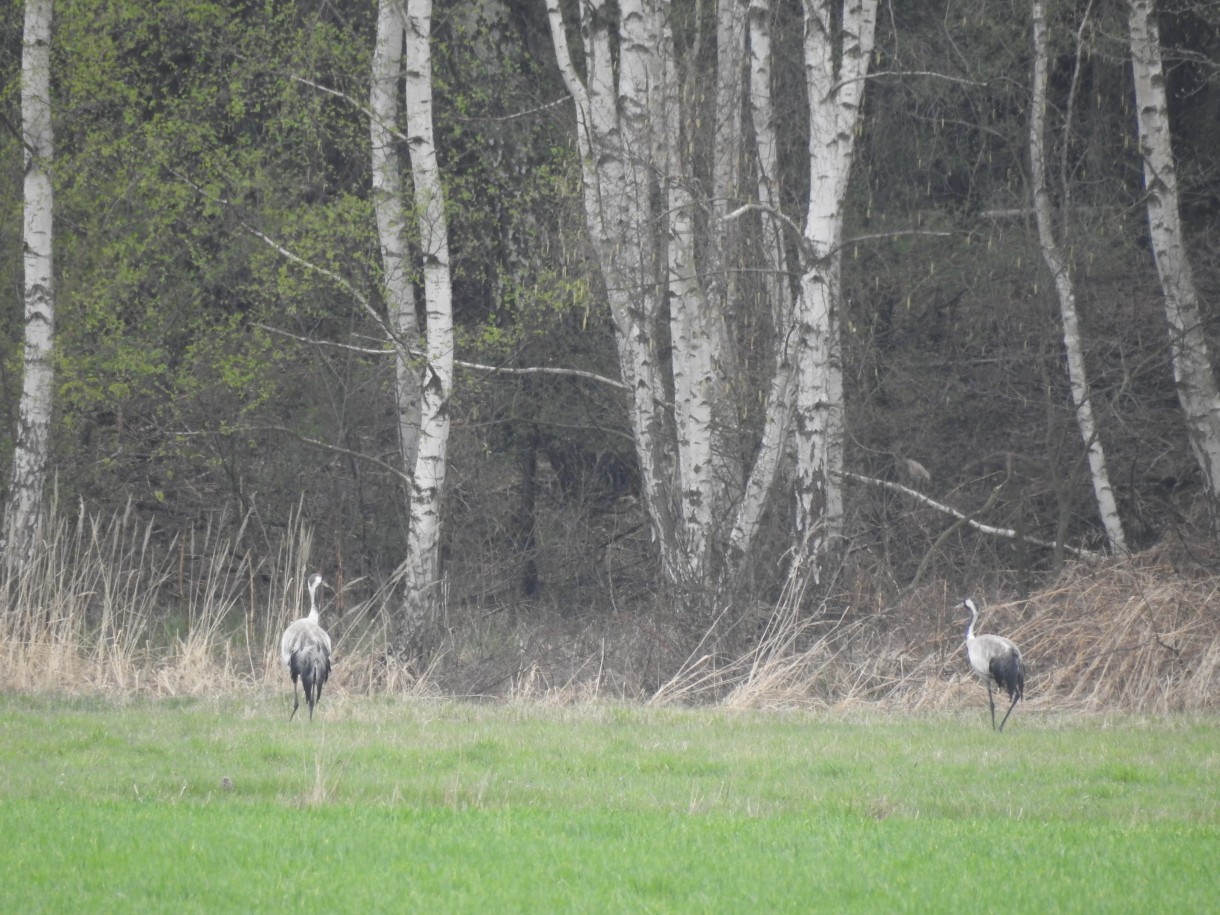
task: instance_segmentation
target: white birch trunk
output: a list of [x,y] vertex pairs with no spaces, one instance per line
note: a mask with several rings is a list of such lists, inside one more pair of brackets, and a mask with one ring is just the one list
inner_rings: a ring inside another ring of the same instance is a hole
[[561,75],[575,104],[586,222],[604,281],[614,327],[620,371],[631,392],[631,420],[643,499],[668,577],[683,578],[686,566],[674,521],[675,509],[665,486],[669,461],[662,435],[664,392],[654,349],[660,302],[653,268],[659,262],[655,228],[657,217],[651,193],[655,146],[650,119],[656,104],[647,91],[661,79],[656,71],[657,19],[652,1],[628,0],[620,5],[619,55],[613,53],[610,28],[614,18],[606,0],[593,0],[580,6],[586,73],[582,82],[571,60],[559,0],[546,0],[552,41]]
[[833,29],[830,0],[805,0],[804,60],[809,109],[809,200],[804,232],[805,255],[796,309],[795,338],[797,380],[795,418],[796,469],[794,482],[797,504],[794,544],[798,561],[806,556],[814,560],[814,574],[841,541],[843,521],[842,480],[844,449],[843,389],[839,319],[840,297],[840,246],[843,228],[843,205],[854,154],[854,143],[875,32],[877,0],[844,0],[838,32]]
[[1128,0],[1128,20],[1140,147],[1142,153],[1151,244],[1164,296],[1166,316],[1170,327],[1170,348],[1179,401],[1184,412],[1189,439],[1203,475],[1213,513],[1220,509],[1220,400],[1200,314],[1199,299],[1183,237],[1158,26],[1153,0]]
[[404,592],[399,647],[425,646],[437,619],[443,596],[440,575],[441,501],[445,479],[450,422],[449,405],[453,380],[454,344],[451,283],[446,215],[434,139],[432,111],[432,73],[430,51],[432,0],[406,0],[406,62],[405,95],[407,135],[419,228],[425,299],[426,326],[418,444],[413,474],[407,552],[403,570]]
[[1032,23],[1034,58],[1029,141],[1034,209],[1042,256],[1052,276],[1059,304],[1071,391],[1077,424],[1086,448],[1095,498],[1111,552],[1121,556],[1127,553],[1124,531],[1109,479],[1104,450],[1096,427],[1077,314],[1075,286],[1067,258],[1056,238],[1047,178],[1045,139],[1047,100],[1048,51],[1045,11],[1042,0],[1032,0]]
[[683,122],[683,100],[669,25],[661,24],[663,73],[657,114],[665,129],[660,130],[668,221],[667,273],[670,313],[670,335],[673,346],[672,368],[679,504],[682,529],[679,541],[682,578],[696,584],[703,580],[713,525],[713,507],[718,503],[716,475],[713,470],[715,429],[714,416],[718,385],[716,374],[717,356],[721,353],[719,325],[700,282],[696,256],[693,196],[690,189],[687,145],[689,138]]
[[775,339],[774,367],[766,395],[766,406],[758,450],[748,477],[729,539],[730,557],[740,565],[748,556],[783,456],[792,418],[792,356],[789,344],[792,337],[793,298],[788,280],[788,261],[784,240],[784,225],[779,218],[778,153],[771,82],[772,57],[770,33],[770,0],[751,0],[749,11],[749,108],[755,141],[758,174],[757,193],[763,239],[762,243]]
[[721,217],[731,209],[739,189],[739,165],[742,152],[742,102],[744,95],[746,40],[749,0],[717,0],[717,52],[714,144],[712,152],[713,215]]
[[[665,482],[671,477],[672,455],[665,447],[662,374],[657,362],[656,335],[661,303],[654,269],[659,259],[655,233],[657,221],[652,192],[655,163],[650,87],[659,87],[662,76],[657,70],[657,18],[654,0],[622,0],[619,5],[620,26],[617,94],[614,89],[608,42],[605,56],[599,60],[597,100],[604,108],[594,123],[614,124],[611,132],[602,136],[601,152],[608,155],[601,183],[602,202],[609,220],[603,250],[610,256],[603,266],[626,378],[633,390],[633,429],[643,494],[669,580],[681,580],[687,565],[678,540],[673,501]],[[608,5],[601,4],[595,16],[609,17]]]
[[53,140],[50,93],[50,53],[53,0],[27,0],[25,7],[21,84],[22,138],[25,150],[23,248],[25,314],[23,361],[23,383],[4,521],[4,548],[8,559],[20,561],[29,558],[36,549],[41,532],[43,497],[49,458],[49,437],[53,400],[54,373],[53,194],[50,167],[53,154]]
[[415,299],[405,241],[406,223],[400,162],[395,147],[401,99],[402,59],[405,25],[403,0],[379,0],[376,42],[373,56],[370,95],[370,126],[372,193],[383,272],[383,290],[395,354],[395,388],[401,461],[405,472],[409,475],[415,463],[420,417],[420,385],[418,361],[410,353],[418,351],[420,342]]
[[728,259],[734,240],[739,233],[736,222],[726,222],[723,217],[735,207],[740,191],[740,164],[743,151],[742,108],[745,84],[746,34],[749,0],[717,0],[715,92],[711,156],[711,218],[708,230],[709,250],[706,269],[709,279],[709,296],[721,314],[730,309],[735,298]]

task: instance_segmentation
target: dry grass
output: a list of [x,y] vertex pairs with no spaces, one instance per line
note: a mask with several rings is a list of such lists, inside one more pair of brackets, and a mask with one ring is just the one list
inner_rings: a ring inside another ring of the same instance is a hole
[[1074,567],[1032,601],[1000,608],[1012,622],[1008,632],[1031,659],[1037,692],[1054,697],[1058,704],[1090,708],[1133,708],[1150,713],[1214,708],[1220,685],[1220,577],[1187,577],[1164,563],[1155,553],[1127,562]]
[[[725,611],[700,639],[688,638],[689,620],[664,609],[598,616],[467,614],[452,629],[430,668],[420,673],[389,660],[383,621],[392,616],[393,596],[388,586],[342,613],[329,606],[327,625],[336,643],[335,669],[326,691],[338,695],[399,694],[469,696],[564,704],[606,699],[666,704],[715,702],[734,708],[889,706],[906,710],[972,708],[982,701],[982,688],[968,673],[960,645],[966,620],[945,584],[929,584],[896,604],[807,611],[808,582],[794,581],[775,606],[752,615]],[[287,680],[278,662],[278,638],[287,622],[302,614],[304,578],[311,567],[310,531],[293,522],[275,554],[257,559],[237,549],[242,530],[230,541],[209,527],[188,542],[159,543],[152,527],[139,525],[130,513],[103,524],[81,512],[73,522],[57,524],[38,560],[19,569],[5,569],[0,591],[0,690],[164,696],[287,691]],[[979,629],[1007,635],[1021,645],[1029,671],[1026,701],[1032,708],[1161,712],[1215,709],[1220,685],[1220,580],[1209,557],[1189,561],[1163,547],[1123,562],[1080,563],[1067,568],[1054,583],[1023,601],[990,602],[975,594],[984,609]]]
[[[1220,576],[1206,570],[1186,571],[1167,560],[1162,550],[1125,560],[1072,564],[1050,585],[1022,601],[998,602],[984,608],[979,630],[1007,635],[1020,645],[1028,667],[1026,703],[1035,707],[1087,711],[1113,710],[1159,713],[1216,709],[1220,695]],[[967,618],[956,607],[960,599],[931,586],[900,605],[816,630],[813,622],[789,620],[755,650],[723,702],[746,707],[812,704],[840,706],[863,702],[889,704],[912,710],[969,706],[981,702],[981,685],[967,670],[961,643]]]
[[82,511],[72,524],[62,520],[54,525],[36,559],[18,568],[5,568],[0,592],[0,688],[33,692],[205,695],[279,684],[278,637],[288,620],[301,615],[302,589],[309,561],[310,535],[302,526],[293,524],[277,555],[259,561],[235,548],[243,529],[231,540],[217,535],[220,523],[185,541],[158,542],[154,527],[138,523],[130,512],[103,523]]

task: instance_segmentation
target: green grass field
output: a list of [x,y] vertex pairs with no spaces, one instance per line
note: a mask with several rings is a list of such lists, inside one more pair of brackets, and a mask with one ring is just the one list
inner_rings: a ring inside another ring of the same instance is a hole
[[500,705],[327,696],[314,722],[286,722],[287,698],[108,702],[0,696],[0,912],[237,912],[297,910],[316,912],[949,912],[1208,912],[1220,897],[1220,722],[1207,718],[1037,716],[1018,710],[1003,736],[992,733],[985,713],[913,717],[870,711],[812,714],[608,706]]

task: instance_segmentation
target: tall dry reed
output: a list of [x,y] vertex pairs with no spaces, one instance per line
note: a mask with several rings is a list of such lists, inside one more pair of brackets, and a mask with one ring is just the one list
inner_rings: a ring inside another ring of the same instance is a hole
[[[653,704],[717,702],[734,708],[885,706],[907,710],[978,708],[983,693],[961,654],[965,617],[947,583],[929,583],[890,606],[862,588],[858,600],[816,606],[810,580],[795,575],[775,605],[748,615],[727,606],[693,647],[681,615],[644,609],[584,618],[527,618],[487,612],[458,614],[430,668],[422,673],[396,663],[386,637],[399,584],[392,576],[356,605],[328,598],[323,621],[336,643],[330,693],[446,693],[534,701],[643,700]],[[217,517],[189,536],[168,539],[131,510],[100,520],[83,509],[52,524],[36,560],[0,569],[0,689],[45,692],[212,696],[240,691],[289,689],[278,659],[278,639],[288,622],[306,612],[305,581],[313,567],[313,536],[297,514],[276,544],[253,552],[248,526]],[[1006,635],[1022,646],[1028,669],[1026,704],[1034,708],[1158,712],[1215,709],[1220,695],[1220,577],[1207,566],[1183,564],[1155,550],[1122,562],[1082,562],[1066,567],[1056,580],[1025,600],[1005,602],[975,595],[984,608],[980,629]],[[724,631],[745,632],[750,638],[724,639]]]
[[237,547],[244,540],[245,523],[229,536],[230,525],[221,516],[186,538],[161,538],[154,523],[138,520],[131,508],[109,519],[97,519],[82,507],[73,519],[56,515],[34,560],[0,569],[0,687],[21,691],[145,693],[159,695],[207,695],[236,688],[259,686],[278,676],[278,636],[289,619],[302,614],[302,585],[308,570],[312,537],[300,518],[293,518],[287,533],[268,557]]

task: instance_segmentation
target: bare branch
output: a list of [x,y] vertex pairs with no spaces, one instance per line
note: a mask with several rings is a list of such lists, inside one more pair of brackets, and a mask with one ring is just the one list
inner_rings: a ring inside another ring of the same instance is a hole
[[797,237],[801,249],[802,257],[806,262],[824,260],[840,252],[850,245],[861,242],[879,240],[895,237],[910,236],[950,237],[961,234],[949,231],[914,229],[902,229],[886,232],[855,236],[844,240],[834,248],[825,254],[820,256],[812,251],[802,229],[789,216],[774,208],[760,203],[749,203],[741,206],[722,217],[723,221],[730,221],[741,217],[750,212],[764,212],[785,224]]
[[957,84],[969,86],[984,87],[988,86],[989,82],[956,77],[934,71],[874,71],[864,75],[848,77],[832,85],[826,93],[826,98],[830,97],[842,87],[851,83],[885,77],[894,77],[909,78],[916,77],[937,79]]
[[333,282],[350,295],[395,345],[407,349],[405,343],[399,339],[385,320],[376,310],[369,298],[344,277],[338,273],[299,256],[269,236],[247,223],[232,203],[228,199],[211,194],[187,176],[170,168],[169,171],[201,195],[229,209],[234,215],[240,227],[254,237],[262,241],[286,259],[307,270],[318,273]]
[[[561,105],[571,100],[570,95],[565,95],[553,101],[544,103],[533,108],[507,115],[497,116],[461,117],[456,119],[465,122],[507,122],[531,116]],[[304,85],[347,102],[353,107],[371,119],[376,119],[376,115],[361,101],[342,91],[300,76],[293,75],[293,80]],[[387,129],[398,138],[405,141],[405,136],[394,125],[386,125]]]
[[[522,367],[497,366],[454,359],[455,366],[470,371],[484,372],[490,374],[513,375],[552,375],[580,378],[629,392],[630,387],[624,382],[591,372],[572,368],[531,366]],[[366,355],[383,356],[393,355],[395,351],[377,347],[364,347],[332,341],[327,341],[301,336],[263,323],[256,323],[253,325],[270,333],[296,340],[299,342],[333,347]],[[419,349],[408,349],[407,354],[414,358],[422,359],[424,355]]]
[[[1055,550],[1056,544],[1024,535],[1012,529],[998,527],[982,523],[953,507],[937,501],[918,491],[894,482],[869,477],[847,471],[842,471],[843,478],[883,488],[902,494],[938,511],[948,515],[981,533],[1013,540],[1018,540],[1032,545]],[[1101,554],[1081,548],[1074,547],[1064,544],[1062,548],[1076,556],[1084,558],[1099,558]]]
[[551,109],[572,101],[571,96],[566,94],[555,100],[542,104],[530,109],[502,116],[490,116],[458,117],[457,120],[465,122],[481,122],[498,123],[511,121],[528,117]]

